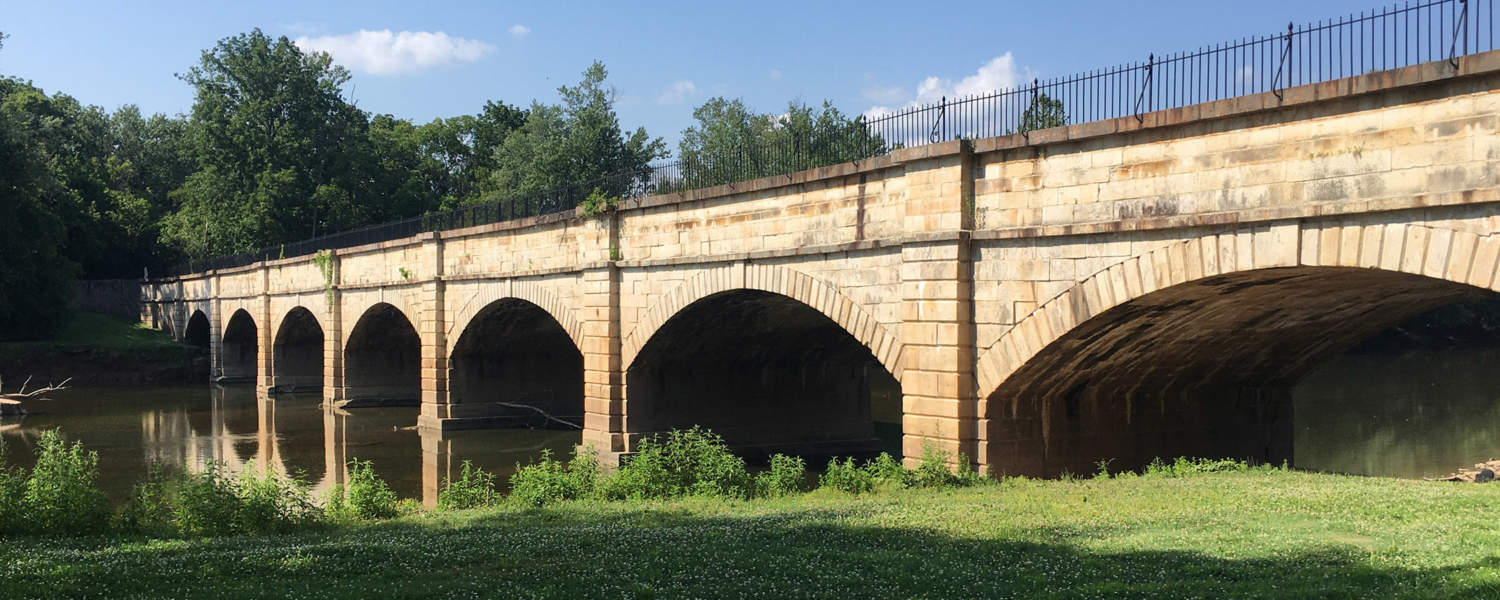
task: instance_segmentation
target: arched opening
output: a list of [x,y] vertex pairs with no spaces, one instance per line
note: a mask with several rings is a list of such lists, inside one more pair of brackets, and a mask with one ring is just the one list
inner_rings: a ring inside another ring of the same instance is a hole
[[1204,278],[1146,294],[1086,319],[1028,359],[987,398],[984,427],[988,463],[995,474],[1051,475],[1093,472],[1099,461],[1109,461],[1113,470],[1139,468],[1155,458],[1202,457],[1296,464],[1298,412],[1292,390],[1311,370],[1362,341],[1410,317],[1448,304],[1495,296],[1483,289],[1420,276],[1380,270],[1331,267],[1293,267],[1255,270]]
[[182,342],[200,349],[207,349],[210,344],[210,325],[207,316],[200,310],[195,310],[189,319],[185,328]]
[[278,329],[273,345],[273,362],[274,392],[295,392],[321,389],[323,378],[324,348],[324,333],[315,316],[305,308],[298,306],[289,311]]
[[234,312],[230,318],[221,340],[221,375],[219,383],[246,383],[254,381],[257,373],[258,339],[257,325],[246,310],[241,309]]
[[455,344],[451,354],[450,401],[455,415],[495,420],[497,426],[563,427],[548,416],[583,426],[583,356],[563,328],[545,309],[524,300],[508,298],[494,302],[480,311],[466,327]]
[[770,292],[742,289],[710,295],[687,306],[661,326],[644,345],[627,372],[628,432],[648,433],[700,425],[721,434],[730,445],[750,455],[779,452],[809,455],[866,455],[884,450],[900,457],[900,385],[863,344],[822,313],[791,298]]
[[420,338],[412,324],[400,310],[389,304],[379,303],[367,310],[360,318],[350,333],[345,350],[345,388],[346,406],[369,405],[417,405],[420,401]]

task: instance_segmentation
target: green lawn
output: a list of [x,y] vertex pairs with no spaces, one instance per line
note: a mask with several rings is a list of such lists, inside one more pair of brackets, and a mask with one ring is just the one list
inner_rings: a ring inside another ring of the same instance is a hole
[[0,358],[13,358],[39,351],[67,348],[95,348],[113,350],[134,355],[160,356],[182,354],[186,349],[176,342],[166,332],[150,328],[140,323],[115,316],[95,313],[76,312],[52,339],[41,341],[0,343]]
[[0,542],[0,597],[284,597],[710,597],[967,598],[971,597],[1500,598],[1500,485],[1456,484],[1279,472],[1197,474],[1183,478],[1136,477],[1075,481],[1017,481],[959,490],[888,490],[857,498],[828,490],[777,500],[727,501],[698,498],[658,503],[582,503],[530,510],[511,508],[420,514],[378,524],[271,536],[192,540],[12,538]]

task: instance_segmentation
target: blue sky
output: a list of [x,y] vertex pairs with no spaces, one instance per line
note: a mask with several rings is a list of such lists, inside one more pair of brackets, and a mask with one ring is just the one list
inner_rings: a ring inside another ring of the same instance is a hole
[[1157,2],[1091,1],[936,3],[912,2],[607,2],[369,2],[349,5],[319,2],[59,2],[0,0],[0,30],[9,35],[0,54],[0,72],[111,110],[131,102],[146,112],[182,113],[191,109],[192,90],[173,76],[195,64],[201,51],[224,37],[255,28],[331,51],[354,75],[347,93],[364,109],[418,121],[475,112],[489,98],[516,104],[555,100],[557,85],[574,83],[592,59],[608,65],[622,123],[674,141],[690,122],[692,108],[713,95],[739,97],[760,111],[780,110],[792,98],[814,103],[827,98],[850,114],[913,101],[925,79],[927,95],[982,88],[1021,78],[1056,76],[1250,35],[1282,31],[1288,21],[1307,22],[1382,6],[1378,0],[1161,1]]

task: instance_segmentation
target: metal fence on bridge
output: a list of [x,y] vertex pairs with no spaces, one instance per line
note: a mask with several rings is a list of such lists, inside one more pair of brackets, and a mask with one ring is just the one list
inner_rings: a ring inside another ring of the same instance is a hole
[[171,275],[242,266],[256,262],[409,237],[422,232],[440,231],[574,210],[592,193],[629,198],[696,189],[783,174],[882,155],[892,150],[960,138],[969,139],[1017,134],[1050,127],[1133,116],[1210,101],[1267,92],[1279,95],[1287,88],[1439,60],[1457,65],[1460,56],[1495,50],[1494,0],[1425,0],[1303,25],[1289,24],[1285,31],[1217,44],[1191,51],[1149,56],[1143,61],[1029,83],[1012,89],[903,108],[888,114],[865,114],[853,126],[806,132],[767,146],[746,146],[625,172],[558,188],[328,235],[237,255],[187,263],[170,270]]

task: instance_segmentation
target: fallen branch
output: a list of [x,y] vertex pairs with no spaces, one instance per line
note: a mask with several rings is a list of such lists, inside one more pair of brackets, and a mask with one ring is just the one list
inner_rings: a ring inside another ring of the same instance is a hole
[[17,400],[21,400],[35,398],[51,392],[64,390],[68,389],[67,384],[72,380],[68,377],[59,384],[54,385],[49,382],[48,386],[34,390],[27,394],[26,387],[33,378],[29,376],[21,386],[18,392],[9,394],[3,393],[3,379],[0,379],[0,399]]
[[540,414],[545,418],[552,421],[578,429],[583,429],[582,426],[553,416],[539,408],[530,405],[504,402],[497,402],[498,405],[507,407],[518,408],[522,408],[532,410]]

